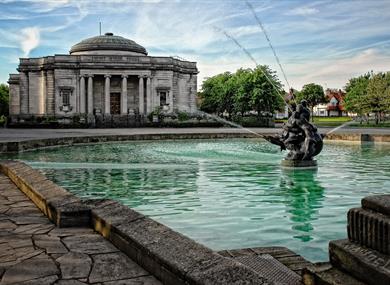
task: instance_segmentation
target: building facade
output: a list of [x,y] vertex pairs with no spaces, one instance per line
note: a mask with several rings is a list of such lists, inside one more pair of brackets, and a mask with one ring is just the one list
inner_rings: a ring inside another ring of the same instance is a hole
[[198,71],[195,62],[189,62],[170,57],[157,57],[149,56],[144,48],[133,41],[107,32],[105,35],[93,37],[82,41],[71,48],[69,55],[57,55],[38,58],[21,58],[18,68],[18,74],[11,74],[8,82],[10,87],[10,118],[32,115],[62,117],[78,114],[99,115],[147,115],[158,108],[167,113],[173,113],[179,111],[191,113],[196,111],[197,77]]

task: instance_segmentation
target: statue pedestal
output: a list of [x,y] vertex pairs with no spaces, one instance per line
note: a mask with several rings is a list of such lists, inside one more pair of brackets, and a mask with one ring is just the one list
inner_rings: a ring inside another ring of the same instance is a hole
[[317,161],[315,160],[288,160],[284,159],[281,163],[282,167],[287,168],[317,168]]

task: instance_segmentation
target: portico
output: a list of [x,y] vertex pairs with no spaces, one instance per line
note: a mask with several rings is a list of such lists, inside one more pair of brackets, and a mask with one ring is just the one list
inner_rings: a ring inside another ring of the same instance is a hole
[[[79,92],[80,96],[79,100],[80,110],[81,113],[85,112],[85,106],[88,106],[88,113],[92,113],[98,111],[97,113],[112,114],[112,109],[111,94],[119,94],[119,108],[120,112],[115,114],[127,114],[136,110],[141,114],[147,114],[154,110],[155,106],[152,96],[151,85],[152,77],[150,72],[144,71],[139,73],[135,72],[101,71],[86,70],[80,70],[79,86],[80,88]],[[100,84],[93,84],[96,82],[101,81],[101,78],[104,78],[104,101],[103,108],[97,108],[95,102],[96,101],[93,94],[97,94],[100,92],[95,88]],[[131,78],[132,82],[136,79],[137,85],[137,89],[131,88],[129,94],[128,89],[128,78]],[[113,87],[111,83],[113,78],[120,81],[120,89]],[[136,102],[139,104],[130,104],[132,108],[127,108],[129,105],[128,101],[133,103]],[[87,86],[84,82],[88,82]],[[88,97],[84,95],[88,93]]]

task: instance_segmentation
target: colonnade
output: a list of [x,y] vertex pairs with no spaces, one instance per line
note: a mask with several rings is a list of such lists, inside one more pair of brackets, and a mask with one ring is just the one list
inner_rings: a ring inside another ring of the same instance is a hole
[[[86,75],[81,75],[79,84],[80,88],[80,113],[87,113],[92,114],[94,110],[93,109],[93,74]],[[148,76],[142,76],[138,76],[139,80],[139,114],[151,113],[152,109],[151,86],[151,78]],[[127,90],[127,81],[128,75],[121,75],[122,80],[121,89],[121,99],[120,103],[121,109],[121,114],[124,115],[128,114],[127,103],[127,99],[128,95]],[[112,75],[106,74],[104,83],[104,113],[110,114],[110,81]],[[144,104],[145,98],[144,100],[146,94],[146,111]]]

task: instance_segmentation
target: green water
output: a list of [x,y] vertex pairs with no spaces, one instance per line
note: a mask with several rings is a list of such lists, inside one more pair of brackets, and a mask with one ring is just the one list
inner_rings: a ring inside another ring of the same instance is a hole
[[70,191],[83,198],[110,198],[118,200],[131,207],[216,250],[261,246],[286,246],[312,261],[326,261],[328,240],[346,238],[346,213],[349,208],[359,206],[360,199],[367,195],[387,193],[390,189],[390,145],[378,145],[326,144],[322,153],[318,156],[319,164],[318,170],[287,171],[281,169],[280,162],[284,155],[277,147],[260,140],[229,140],[137,142],[74,146],[28,152],[13,156],[39,169],[50,178]]

